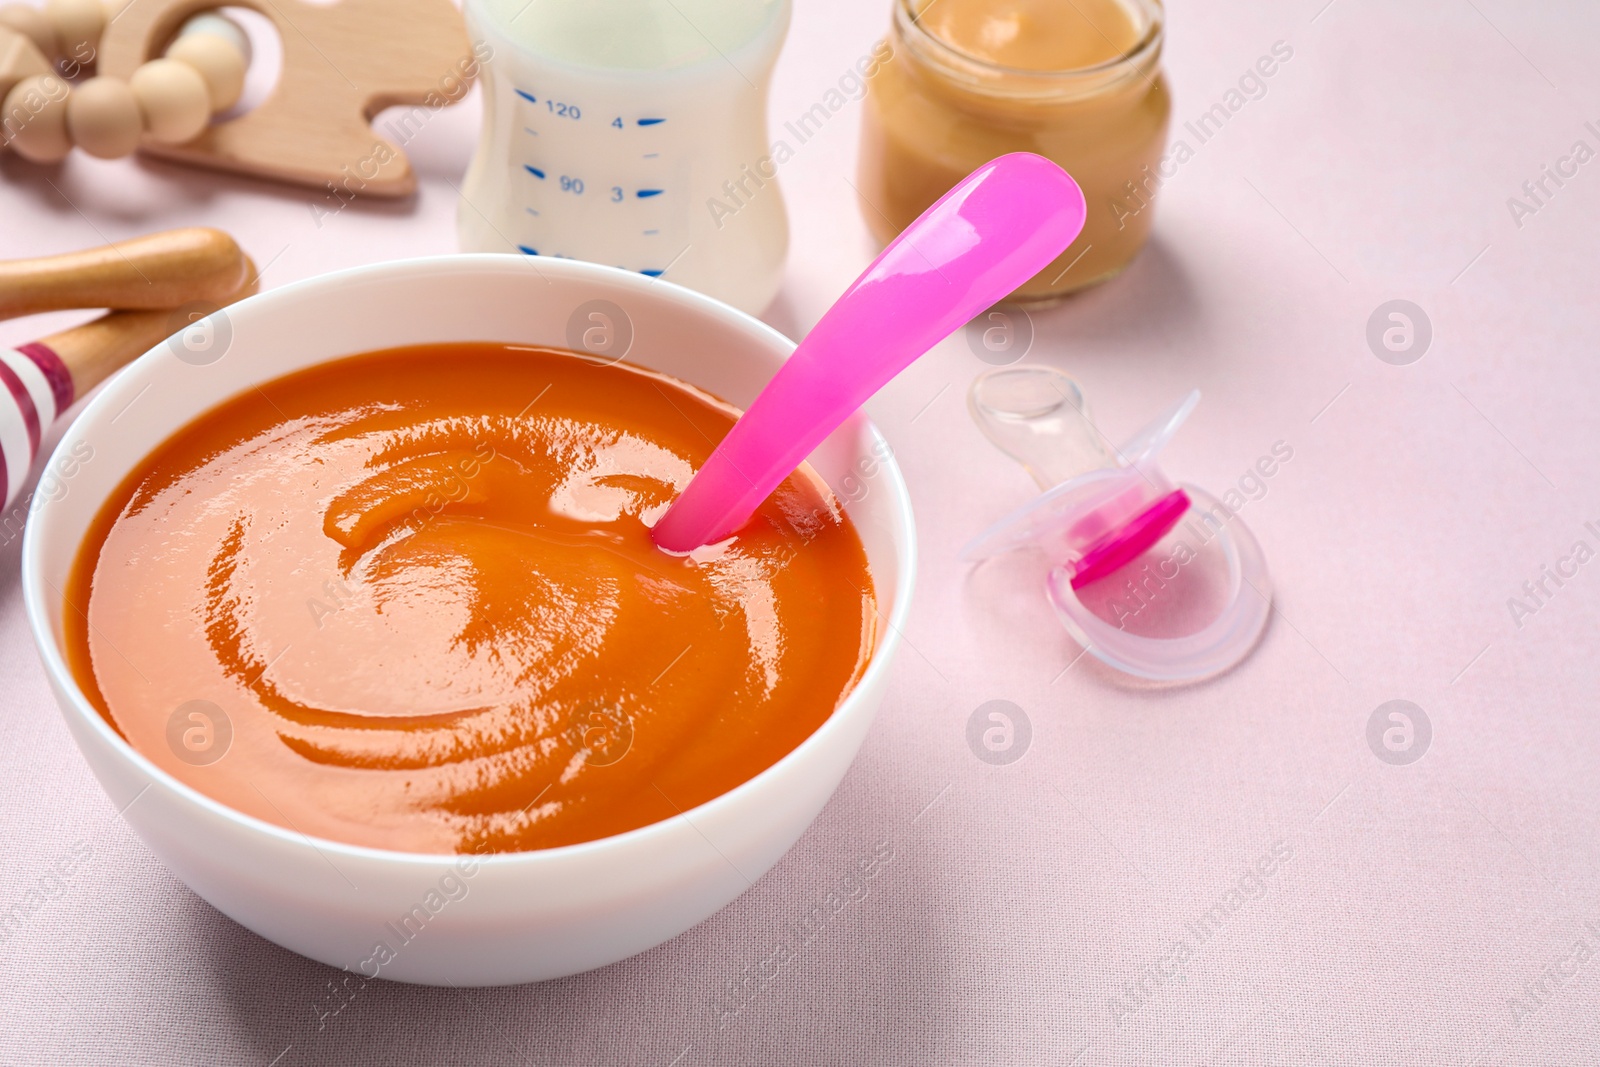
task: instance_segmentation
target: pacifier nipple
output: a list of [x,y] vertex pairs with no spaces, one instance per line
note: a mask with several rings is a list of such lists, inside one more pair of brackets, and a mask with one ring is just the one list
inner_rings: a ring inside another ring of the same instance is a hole
[[[969,410],[985,436],[1029,471],[1045,493],[993,526],[962,549],[961,558],[974,562],[1025,547],[1041,548],[1055,565],[1047,580],[1047,594],[1065,626],[1086,649],[1117,669],[1156,680],[1192,680],[1225,670],[1246,656],[1263,630],[1270,606],[1270,585],[1259,545],[1234,512],[1204,490],[1171,482],[1158,463],[1160,454],[1200,401],[1196,390],[1115,449],[1092,421],[1080,386],[1066,374],[1049,367],[1025,366],[993,370],[977,378],[969,393]],[[1219,606],[1197,624],[1187,618],[1198,598],[1182,586],[1210,586],[1209,568],[1225,576]],[[1094,588],[1101,610],[1090,609],[1079,592]],[[1216,569],[1194,564],[1196,559],[1217,561]]]
[[1051,367],[1025,366],[988,372],[975,381],[967,398],[971,415],[990,441],[1025,467],[1045,491],[1082,473],[1115,465],[1115,460],[1091,422],[1083,395],[1076,381]]

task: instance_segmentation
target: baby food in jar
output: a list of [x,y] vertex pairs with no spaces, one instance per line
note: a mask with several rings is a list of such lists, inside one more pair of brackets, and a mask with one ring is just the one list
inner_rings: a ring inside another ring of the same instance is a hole
[[1165,16],[1158,0],[895,0],[888,59],[870,84],[864,110],[858,187],[866,220],[877,239],[886,244],[974,168],[1005,153],[1028,150],[1051,159],[1073,174],[1089,203],[1088,221],[1078,238],[1060,257],[1015,292],[1013,299],[1031,303],[1047,302],[1116,274],[1131,261],[1147,238],[1152,220],[1151,184],[1166,141],[1171,99],[1159,65]]

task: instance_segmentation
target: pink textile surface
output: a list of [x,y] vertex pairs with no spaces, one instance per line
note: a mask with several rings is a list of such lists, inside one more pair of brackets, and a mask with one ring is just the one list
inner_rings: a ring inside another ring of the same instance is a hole
[[[869,407],[902,463],[917,509],[923,571],[892,690],[855,766],[820,819],[773,871],[715,918],[651,952],[587,975],[515,989],[441,990],[359,981],[275,947],[218,915],[155,862],[93,781],[55,710],[24,623],[11,527],[0,543],[0,912],[29,900],[27,920],[0,944],[0,1063],[493,1064],[1579,1064],[1600,1057],[1599,547],[1600,317],[1594,286],[1600,223],[1600,7],[1576,3],[1174,0],[1166,63],[1175,93],[1173,137],[1189,146],[1155,195],[1155,240],[1124,276],[1033,318],[1032,358],[1076,374],[1112,440],[1192,386],[1206,397],[1163,460],[1172,477],[1238,498],[1272,565],[1278,608],[1255,654],[1230,674],[1188,689],[1139,687],[1080,655],[1044,600],[1044,561],[1017,555],[970,571],[954,558],[969,537],[1037,491],[1023,470],[991,447],[966,415],[962,393],[985,365],[959,333],[900,376]],[[45,254],[182,224],[228,228],[259,261],[268,288],[337,267],[454,250],[455,191],[475,136],[477,99],[429,120],[408,146],[423,183],[414,203],[338,205],[313,193],[146,162],[73,159],[57,171],[0,159],[0,258]],[[767,319],[794,336],[807,329],[874,254],[852,192],[860,104],[831,95],[886,27],[888,0],[800,0],[771,101],[772,134],[795,151],[780,171],[794,235],[785,287]],[[1376,356],[1368,323],[1392,300],[1413,301],[1432,328],[1425,352],[1401,366]],[[1003,765],[967,738],[991,701],[1010,701],[1021,758]],[[1411,701],[1411,748],[1385,749],[1381,705]],[[27,342],[71,317],[0,324],[0,344]],[[1268,79],[1248,75],[1279,41],[1293,52]],[[820,102],[828,118],[803,141],[790,125]],[[1189,127],[1219,103],[1229,118],[1206,137]],[[889,857],[865,883],[850,872],[871,856]]]

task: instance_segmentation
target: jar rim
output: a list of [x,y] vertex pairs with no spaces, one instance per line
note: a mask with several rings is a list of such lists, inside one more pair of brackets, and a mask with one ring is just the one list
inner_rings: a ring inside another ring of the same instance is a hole
[[1162,0],[1126,0],[1148,16],[1149,25],[1138,41],[1122,54],[1097,64],[1083,67],[1046,71],[1008,66],[972,54],[955,46],[922,27],[916,5],[925,8],[932,5],[921,0],[895,0],[893,22],[898,35],[922,58],[938,66],[945,75],[957,77],[973,89],[990,80],[1005,79],[1026,95],[1075,95],[1079,92],[1101,89],[1130,75],[1141,73],[1159,57],[1164,38],[1165,20]]

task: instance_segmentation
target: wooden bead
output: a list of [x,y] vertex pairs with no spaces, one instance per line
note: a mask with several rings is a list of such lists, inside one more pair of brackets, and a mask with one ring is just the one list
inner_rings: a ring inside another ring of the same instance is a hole
[[[50,64],[29,38],[5,25],[0,24],[0,102],[12,88],[26,78],[51,73]],[[4,134],[0,131],[0,142],[4,141]]]
[[44,14],[54,29],[61,58],[76,60],[79,64],[88,65],[93,62],[101,35],[106,25],[106,16],[100,0],[46,0]]
[[142,116],[138,103],[129,84],[117,78],[95,77],[76,87],[69,98],[67,109],[67,127],[73,142],[91,155],[105,159],[122,158],[134,152],[143,133]]
[[73,146],[68,134],[66,115],[72,90],[64,80],[52,73],[30,77],[17,84],[6,97],[3,106],[7,145],[23,158],[36,163],[55,163],[65,158]]
[[142,114],[144,127],[155,141],[165,144],[182,144],[194,139],[206,128],[212,114],[207,86],[199,72],[187,64],[171,59],[158,59],[145,64],[136,71],[129,83]]
[[206,33],[222,37],[232,43],[244,58],[248,67],[253,55],[253,47],[247,33],[235,20],[217,11],[209,11],[193,16],[180,27],[178,37],[196,33]]
[[0,24],[22,34],[30,40],[47,60],[53,61],[60,53],[55,31],[41,10],[26,3],[7,3],[0,7]]
[[224,112],[237,103],[243,92],[247,64],[242,54],[226,39],[209,33],[197,33],[178,38],[167,51],[167,57],[188,64],[200,73],[208,86],[212,112]]

